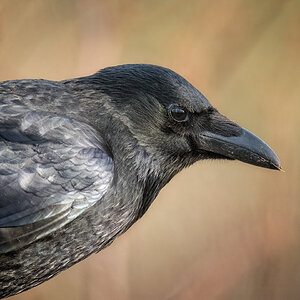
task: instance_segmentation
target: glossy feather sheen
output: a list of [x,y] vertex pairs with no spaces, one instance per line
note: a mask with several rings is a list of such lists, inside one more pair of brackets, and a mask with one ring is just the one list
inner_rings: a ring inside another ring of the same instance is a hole
[[[94,130],[87,125],[65,118],[45,113],[27,112],[22,107],[22,114],[17,114],[18,109],[16,105],[11,121],[14,117],[16,121],[13,127],[6,129],[4,133],[0,133],[0,147],[4,150],[0,151],[0,182],[6,182],[0,188],[1,207],[0,214],[0,253],[15,250],[61,227],[75,218],[102,198],[112,181],[113,175],[113,160],[105,151]],[[11,111],[6,111],[4,117],[0,116],[1,123]],[[19,229],[23,226],[23,230]]]
[[[106,151],[101,137],[90,125],[44,110],[41,103],[41,110],[33,108],[34,104],[41,100],[46,105],[50,101],[48,89],[55,91],[56,85],[45,81],[27,81],[7,82],[0,85],[0,267],[0,296],[4,297],[37,283],[34,279],[42,276],[36,270],[40,259],[33,257],[30,262],[26,257],[26,251],[17,253],[17,250],[61,228],[79,216],[100,201],[112,183],[114,171],[114,165],[111,157]],[[40,90],[39,94],[26,94],[25,89]],[[22,285],[22,280],[26,282],[26,276],[31,276],[27,285]],[[27,255],[33,255],[39,249],[29,250]],[[45,255],[45,265],[50,263]],[[31,264],[28,268],[26,261]]]

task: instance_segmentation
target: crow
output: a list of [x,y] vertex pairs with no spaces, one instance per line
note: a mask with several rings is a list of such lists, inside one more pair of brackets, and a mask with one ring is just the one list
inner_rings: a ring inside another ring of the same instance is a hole
[[123,233],[145,213],[162,188],[182,169],[202,159],[224,159],[237,160],[254,165],[272,169],[281,169],[279,159],[269,146],[256,136],[219,113],[199,91],[181,76],[167,68],[146,64],[129,64],[105,68],[90,76],[55,82],[38,79],[15,80],[0,82],[0,298],[4,298],[32,288],[112,243],[116,237]]

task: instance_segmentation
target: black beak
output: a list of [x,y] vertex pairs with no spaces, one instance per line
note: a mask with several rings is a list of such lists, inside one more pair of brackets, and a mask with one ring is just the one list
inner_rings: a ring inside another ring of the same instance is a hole
[[201,149],[221,155],[231,159],[235,159],[250,164],[266,168],[281,170],[280,162],[279,159],[273,150],[264,142],[259,138],[247,130],[239,127],[239,136],[224,136],[208,131],[202,132],[198,141],[199,145],[198,145]]

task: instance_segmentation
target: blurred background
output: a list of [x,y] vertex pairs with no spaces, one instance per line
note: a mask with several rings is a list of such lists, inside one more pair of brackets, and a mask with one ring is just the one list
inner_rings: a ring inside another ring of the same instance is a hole
[[91,74],[106,66],[127,63],[150,63],[168,67],[182,75],[203,92],[218,110],[264,139],[279,155],[285,172],[272,171],[236,162],[207,161],[198,163],[180,173],[162,191],[145,216],[107,249],[87,259],[42,285],[10,299],[15,300],[72,299],[76,300],[117,299],[174,299],[178,300],[203,299],[233,300],[272,299],[300,299],[300,48],[300,2],[276,0],[231,0],[151,1],[111,0],[107,1],[85,0],[0,0],[0,80],[23,78],[41,78],[58,80]]

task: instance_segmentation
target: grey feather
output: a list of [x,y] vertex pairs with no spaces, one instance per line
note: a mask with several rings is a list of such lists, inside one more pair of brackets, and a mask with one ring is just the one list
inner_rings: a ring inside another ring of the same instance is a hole
[[[22,105],[20,111],[15,105],[10,121],[16,126],[0,130],[2,146],[0,153],[0,196],[1,200],[0,221],[0,253],[16,250],[42,237],[63,226],[92,206],[103,197],[112,181],[113,175],[113,160],[104,150],[102,138],[88,125],[64,117],[42,112],[27,112]],[[7,120],[11,110],[2,110],[0,105],[0,126]],[[44,221],[41,227],[40,220],[51,220],[48,224]]]

